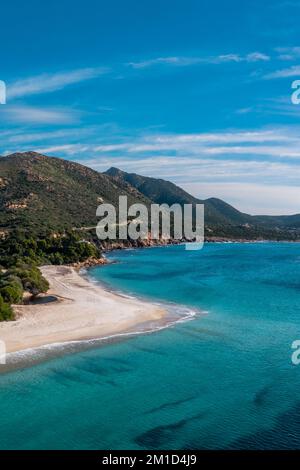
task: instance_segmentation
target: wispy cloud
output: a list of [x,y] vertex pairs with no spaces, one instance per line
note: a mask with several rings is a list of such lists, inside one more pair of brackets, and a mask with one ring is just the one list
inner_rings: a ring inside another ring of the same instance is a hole
[[246,55],[242,55],[233,53],[224,54],[215,56],[204,57],[182,56],[177,56],[159,57],[151,59],[135,62],[130,62],[126,64],[136,69],[140,69],[160,65],[182,66],[187,66],[199,64],[214,64],[229,63],[247,62],[270,61],[270,56],[260,52],[253,52]]
[[76,142],[65,144],[64,143],[37,147],[35,149],[41,153],[73,156],[82,155],[97,156],[102,159],[119,157],[131,159],[134,155],[133,163],[141,157],[146,162],[151,157],[154,166],[158,158],[164,157],[171,158],[175,165],[179,165],[179,159],[187,163],[188,159],[217,158],[224,157],[227,162],[249,159],[267,160],[288,158],[296,163],[300,160],[300,146],[299,127],[295,129],[280,128],[252,131],[236,131],[212,133],[186,134],[160,134],[142,135],[135,138],[109,143],[96,143]]
[[267,80],[272,79],[278,79],[283,78],[296,77],[300,75],[300,67],[299,65],[295,65],[288,68],[281,69],[267,74],[262,77]]
[[67,141],[74,140],[78,141],[79,138],[83,138],[90,134],[89,129],[74,127],[76,128],[71,128],[63,129],[41,132],[34,132],[30,133],[27,129],[21,128],[18,133],[16,130],[12,130],[6,136],[1,132],[0,136],[0,140],[7,143],[14,144],[21,144],[33,143],[42,141],[55,140],[55,142],[63,140],[64,141],[69,140]]
[[249,107],[240,108],[235,111],[237,115],[238,114],[242,114],[240,115],[247,114],[248,114],[254,111],[255,108],[251,106]]
[[276,98],[261,99],[254,105],[249,107],[236,109],[235,113],[239,115],[245,115],[251,113],[262,115],[277,116],[286,116],[297,119],[299,122],[300,114],[300,107],[295,105],[291,102],[291,98],[288,94],[287,96],[280,96]]
[[[147,135],[125,142],[119,143],[103,144],[93,147],[92,151],[104,154],[113,153],[144,154],[175,153],[178,155],[230,154],[231,152],[235,154],[255,153],[257,154],[266,148],[258,145],[272,144],[275,148],[274,152],[278,150],[277,144],[287,144],[291,145],[292,142],[299,144],[300,140],[297,136],[293,136],[280,129],[274,130],[250,131],[239,131],[212,133],[184,134],[175,134]],[[273,150],[272,146],[268,149],[268,154]],[[290,150],[288,145],[285,152]]]
[[[35,148],[41,144],[45,153],[53,151],[54,148],[57,153],[62,152],[62,156],[72,149],[72,145],[80,154],[80,144],[77,143],[89,141],[96,142],[91,148],[100,144],[101,140],[110,135],[112,140],[117,131],[117,126],[113,123],[109,123],[85,126],[70,126],[69,120],[66,127],[62,126],[56,127],[51,126],[51,129],[44,125],[40,126],[40,122],[33,123],[34,125],[28,125],[25,121],[23,126],[19,125],[8,130],[1,130],[0,135],[0,145],[2,148],[10,148],[7,153],[12,153],[18,151],[25,151],[29,148]],[[59,120],[62,112],[68,117],[71,112],[71,120],[75,120],[76,116],[80,119],[80,112],[76,115],[76,111],[65,108],[51,109],[52,112],[60,113]],[[7,116],[3,107],[0,114],[0,125],[1,123],[1,116],[4,116],[5,122],[10,119],[14,122],[15,116]],[[28,107],[26,107],[26,113],[28,113]]]
[[269,61],[271,58],[269,55],[258,52],[254,52],[249,54],[243,59],[246,60],[248,62]]
[[56,154],[66,154],[70,156],[75,155],[77,155],[81,153],[88,152],[92,149],[90,145],[80,144],[66,144],[64,145],[57,145],[44,147],[40,147],[35,150],[39,152],[39,153],[51,155]]
[[55,91],[60,90],[70,85],[86,81],[100,76],[107,72],[108,68],[84,68],[63,72],[43,74],[19,80],[7,85],[7,93],[8,99],[18,98],[30,95],[32,95],[52,92]]
[[300,48],[299,46],[296,46],[292,47],[279,47],[274,50],[278,53],[278,59],[280,60],[289,61],[296,60],[300,58]]
[[157,65],[168,65],[185,66],[194,64],[199,62],[200,59],[195,57],[159,57],[157,58],[151,59],[138,62],[129,62],[127,65],[137,69],[141,68],[145,68]]
[[24,105],[18,106],[7,106],[1,110],[0,118],[4,117],[5,122],[20,123],[27,124],[25,123],[34,124],[50,124],[54,125],[61,124],[73,124],[79,122],[80,113],[76,110],[64,108],[41,108]]

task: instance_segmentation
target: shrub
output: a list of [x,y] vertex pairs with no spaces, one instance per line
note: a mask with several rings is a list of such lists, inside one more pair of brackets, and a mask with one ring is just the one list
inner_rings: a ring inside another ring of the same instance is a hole
[[20,278],[14,275],[9,271],[0,274],[0,294],[2,295],[4,302],[11,304],[20,303],[23,297],[23,286]]
[[15,282],[12,283],[5,286],[0,289],[0,293],[4,300],[6,302],[10,304],[16,304],[21,302],[23,297],[23,287],[19,283]]
[[4,301],[1,295],[0,296],[0,321],[5,321],[14,320],[15,318],[14,312],[10,305],[4,302]]
[[12,275],[17,276],[21,280],[24,290],[30,292],[33,296],[37,296],[39,293],[46,292],[49,288],[49,284],[47,280],[43,277],[40,271],[36,266],[25,264],[21,264],[18,266],[12,269],[8,272]]

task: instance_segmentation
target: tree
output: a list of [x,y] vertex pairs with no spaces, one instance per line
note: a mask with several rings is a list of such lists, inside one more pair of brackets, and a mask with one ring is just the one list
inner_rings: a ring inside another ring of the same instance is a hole
[[33,275],[23,278],[23,285],[25,290],[31,293],[33,297],[35,297],[41,293],[46,292],[49,288],[49,283],[41,274],[37,276]]

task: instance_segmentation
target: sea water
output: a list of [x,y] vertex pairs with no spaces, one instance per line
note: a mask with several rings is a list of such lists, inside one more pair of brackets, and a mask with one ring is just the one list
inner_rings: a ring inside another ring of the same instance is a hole
[[300,367],[291,362],[293,340],[300,339],[300,244],[284,243],[257,243],[253,244],[206,244],[203,250],[189,252],[182,246],[120,251],[109,254],[110,264],[89,270],[91,278],[121,292],[171,306],[176,312],[178,304],[198,313],[192,321],[180,322],[168,328],[148,334],[129,337],[85,351],[65,355],[34,366],[0,375],[0,449],[277,449],[300,448]]

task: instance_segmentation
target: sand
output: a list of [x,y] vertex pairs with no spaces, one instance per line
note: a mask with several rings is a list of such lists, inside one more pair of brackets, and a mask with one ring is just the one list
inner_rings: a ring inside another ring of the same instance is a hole
[[57,299],[48,303],[32,305],[19,305],[14,307],[17,315],[17,321],[0,323],[0,340],[4,341],[6,346],[6,352],[15,352],[47,345],[87,339],[100,339],[112,335],[133,331],[136,327],[146,323],[162,320],[166,314],[164,310],[155,305],[135,299],[131,299],[108,291],[100,285],[90,282],[73,268],[65,266],[45,266],[40,269],[50,284],[50,289],[46,296],[53,296]]

